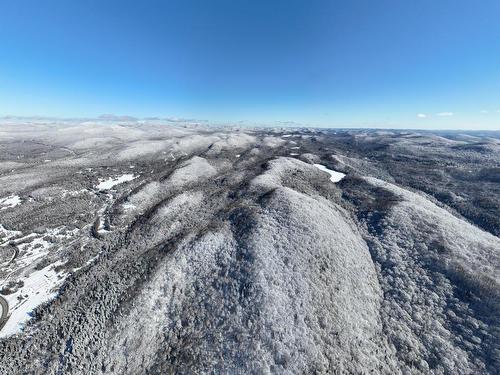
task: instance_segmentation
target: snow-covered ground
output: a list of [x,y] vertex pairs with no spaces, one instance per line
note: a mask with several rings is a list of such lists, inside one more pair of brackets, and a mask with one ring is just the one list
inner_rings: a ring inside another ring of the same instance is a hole
[[21,231],[9,230],[5,228],[1,223],[0,225],[0,246],[7,244],[10,239],[20,236],[22,233]]
[[34,238],[31,242],[23,243],[17,246],[20,251],[20,255],[17,259],[16,266],[28,266],[34,264],[35,261],[47,255],[48,251],[52,244],[43,238]]
[[21,331],[28,320],[32,317],[31,312],[38,306],[54,298],[57,294],[56,288],[65,280],[66,274],[59,274],[53,269],[57,266],[62,264],[62,262],[57,262],[39,270],[35,271],[19,279],[25,284],[14,293],[2,296],[7,300],[9,307],[9,312],[10,316],[5,325],[0,332],[0,337],[8,337]]
[[[448,192],[453,200],[488,197],[485,207],[499,200],[494,180],[498,155],[479,146],[445,149],[426,146],[427,136],[382,136],[374,143],[374,132],[348,131],[334,138],[329,130],[305,130],[267,131],[261,129],[231,130],[227,137],[215,133],[218,129],[181,128],[182,136],[169,136],[169,125],[156,128],[92,126],[70,128],[33,126],[18,136],[18,126],[0,133],[0,145],[24,157],[0,162],[0,199],[18,193],[22,205],[0,211],[0,288],[7,298],[12,316],[0,339],[0,373],[151,373],[301,373],[454,374],[497,374],[500,362],[498,352],[499,241],[446,211],[446,205],[425,194],[404,189],[418,176],[426,186]],[[458,178],[440,167],[450,159],[457,168]],[[396,187],[392,170],[404,167]],[[65,156],[63,145],[78,152]],[[22,141],[33,139],[38,131],[40,144]],[[453,181],[448,190],[438,181]],[[352,179],[339,172],[356,171]],[[364,180],[365,176],[376,176],[380,181]],[[471,182],[476,171],[481,183]],[[237,135],[246,131],[254,140]],[[141,360],[131,362],[130,352]],[[80,228],[74,236],[67,229]],[[49,228],[62,228],[58,235]],[[47,166],[39,161],[53,159]]]
[[105,218],[101,216],[99,219],[98,233],[103,234],[109,232],[105,227]]
[[112,178],[112,177],[105,180],[100,180],[100,182],[96,187],[97,189],[102,190],[108,190],[121,183],[130,181],[138,177],[133,174],[125,174],[123,175],[118,177]]
[[83,189],[77,190],[72,191],[64,189],[62,193],[62,197],[64,198],[68,196],[72,197],[79,196],[79,195],[87,193],[88,191],[87,189]]
[[11,195],[13,196],[9,196],[2,198],[0,198],[0,209],[2,210],[15,207],[16,206],[20,204],[21,204],[22,200],[21,199],[18,195]]
[[129,203],[125,203],[121,205],[124,210],[132,210],[136,209],[136,205]]
[[49,300],[55,296],[54,289],[61,284],[66,276],[57,274],[53,268],[64,263],[59,261],[38,270],[33,267],[43,258],[48,255],[51,250],[56,244],[73,237],[78,233],[79,229],[68,231],[63,227],[49,229],[43,233],[32,233],[23,236],[22,231],[9,231],[0,224],[0,246],[5,246],[11,241],[15,242],[19,253],[12,260],[0,266],[0,271],[5,275],[0,282],[0,288],[8,286],[9,282],[23,283],[14,293],[2,295],[9,304],[9,316],[7,322],[0,332],[0,337],[5,337],[19,332],[27,321],[31,318],[30,313],[39,305]]
[[345,177],[345,174],[340,172],[329,169],[325,166],[320,164],[314,164],[314,166],[323,171],[329,174],[330,174],[330,180],[335,183],[340,181],[341,180]]
[[[49,229],[43,233],[32,233],[23,236],[21,231],[10,231],[6,229],[0,224],[0,246],[6,246],[9,241],[13,241],[19,250],[19,254],[16,259],[15,265],[12,265],[13,269],[18,269],[21,267],[33,265],[36,260],[48,254],[49,250],[54,244],[73,237],[78,233],[79,229],[74,229],[66,232],[64,227]],[[0,280],[0,285],[1,285],[9,280]]]

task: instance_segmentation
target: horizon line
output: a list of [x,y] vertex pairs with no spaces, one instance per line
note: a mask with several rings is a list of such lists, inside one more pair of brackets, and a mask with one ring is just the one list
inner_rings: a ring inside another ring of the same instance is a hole
[[271,127],[294,128],[326,129],[349,130],[385,130],[430,131],[456,131],[479,132],[500,132],[500,127],[496,129],[478,128],[462,128],[458,127],[452,128],[434,128],[402,127],[394,127],[390,125],[386,127],[381,127],[376,125],[358,126],[346,126],[324,125],[326,126],[314,125],[295,121],[277,120],[267,122],[265,121],[239,120],[213,120],[177,117],[150,116],[142,117],[127,115],[104,114],[97,116],[73,116],[69,117],[63,116],[54,116],[32,115],[27,116],[13,115],[4,115],[0,116],[0,126],[3,120],[27,120],[76,121],[74,122],[83,121],[120,122],[135,122],[160,121],[195,125],[218,126],[228,127],[231,126],[247,126],[267,128]]

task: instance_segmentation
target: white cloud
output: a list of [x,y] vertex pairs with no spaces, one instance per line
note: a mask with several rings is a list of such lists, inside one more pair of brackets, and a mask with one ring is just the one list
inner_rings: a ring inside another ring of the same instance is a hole
[[428,116],[426,114],[420,113],[416,115],[418,116],[416,117],[421,118],[425,118]]
[[480,113],[486,114],[490,112],[487,110],[482,110],[481,109]]
[[452,116],[455,114],[452,112],[441,112],[436,114],[438,115],[436,116],[440,116],[444,117],[448,116]]

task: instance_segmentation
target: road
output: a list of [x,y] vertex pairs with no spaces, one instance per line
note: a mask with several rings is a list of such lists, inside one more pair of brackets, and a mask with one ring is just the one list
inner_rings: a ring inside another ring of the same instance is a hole
[[6,300],[1,295],[0,297],[0,306],[1,310],[0,323],[0,329],[4,327],[3,326],[7,320],[8,308],[8,304]]
[[10,260],[7,264],[8,265],[10,265],[15,259],[18,256],[19,252],[19,251],[16,245],[14,245],[12,246],[14,251],[13,250],[13,254]]

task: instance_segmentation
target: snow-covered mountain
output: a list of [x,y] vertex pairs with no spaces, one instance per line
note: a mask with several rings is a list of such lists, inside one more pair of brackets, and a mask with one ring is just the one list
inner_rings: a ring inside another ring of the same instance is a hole
[[205,126],[85,122],[73,123],[3,124],[0,130],[0,374],[264,374],[268,373],[289,374],[496,374],[500,365],[500,188],[499,183],[500,145],[498,133],[479,134],[299,129],[216,129]]

